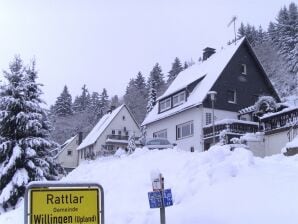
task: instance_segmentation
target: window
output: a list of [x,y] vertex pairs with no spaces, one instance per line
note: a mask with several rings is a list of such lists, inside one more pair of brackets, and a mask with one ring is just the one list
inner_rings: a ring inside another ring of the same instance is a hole
[[118,133],[118,135],[121,135],[121,130],[119,130]]
[[156,132],[153,133],[153,138],[167,138],[167,130],[166,129]]
[[115,135],[115,130],[112,130],[112,135]]
[[246,75],[247,73],[247,69],[246,64],[242,64],[241,67],[241,74]]
[[228,102],[231,103],[236,103],[236,91],[232,90],[228,90]]
[[184,90],[183,92],[181,92],[173,96],[173,106],[176,106],[182,104],[185,100],[186,96],[185,98],[186,95]]
[[171,98],[167,98],[167,99],[160,101],[160,112],[162,112],[170,108],[171,108]]
[[124,122],[126,118],[126,117],[124,115],[122,118]]
[[72,151],[67,151],[67,155],[70,156],[72,155]]
[[194,132],[193,120],[189,122],[183,124],[177,125],[176,130],[176,135],[177,139],[180,139],[192,136]]
[[207,125],[211,124],[212,120],[212,114],[208,112],[206,114],[206,125]]

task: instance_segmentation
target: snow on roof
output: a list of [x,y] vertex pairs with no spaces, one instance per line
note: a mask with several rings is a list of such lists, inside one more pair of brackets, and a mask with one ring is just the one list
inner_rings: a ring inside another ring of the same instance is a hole
[[114,110],[110,113],[104,115],[95,126],[83,141],[79,146],[77,149],[78,150],[82,149],[95,143],[102,133],[111,122],[114,118],[125,105],[123,104]]
[[298,110],[298,107],[296,106],[294,107],[289,107],[277,112],[268,113],[263,115],[260,119],[260,120],[264,120],[264,119],[279,115],[285,113],[293,111]]
[[158,98],[158,100],[164,99],[174,93],[184,89],[189,85],[194,82],[202,78],[203,78],[198,84],[192,92],[185,103],[166,112],[158,114],[158,102],[154,107],[152,111],[148,114],[142,124],[145,125],[172,115],[182,111],[193,107],[201,104],[212,87],[226,66],[241,44],[244,42],[245,38],[243,38],[238,41],[236,45],[231,45],[213,55],[205,61],[199,64],[194,65],[187,69],[179,73],[179,74],[163,95]]
[[[258,125],[258,123],[256,122],[242,120],[232,119],[221,119],[223,120],[219,120],[214,123],[215,125],[228,124],[238,123],[245,124]],[[206,127],[212,127],[212,124],[207,124],[209,125],[203,126]]]
[[249,113],[254,112],[256,108],[254,107],[256,106],[251,106],[244,108],[238,111],[240,115],[243,115]]
[[67,140],[59,147],[55,149],[57,152],[55,156],[53,157],[56,158],[63,152],[67,145],[71,143],[77,136],[78,135],[76,135],[72,137]]

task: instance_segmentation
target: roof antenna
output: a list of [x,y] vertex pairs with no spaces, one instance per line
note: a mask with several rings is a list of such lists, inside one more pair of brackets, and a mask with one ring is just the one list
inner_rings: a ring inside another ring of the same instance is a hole
[[233,16],[231,20],[228,24],[227,26],[229,27],[233,22],[234,28],[234,33],[235,37],[234,42],[236,46],[236,40],[237,42],[236,37],[236,24],[237,16]]

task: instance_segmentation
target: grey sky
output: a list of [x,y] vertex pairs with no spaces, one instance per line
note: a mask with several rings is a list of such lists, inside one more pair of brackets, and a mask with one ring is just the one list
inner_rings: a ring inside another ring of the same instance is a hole
[[90,92],[94,91],[101,92],[105,86],[110,96],[115,94],[123,95],[128,81],[140,71],[147,77],[154,64],[159,61],[166,76],[176,55],[183,60],[197,60],[201,55],[202,49],[207,46],[218,48],[226,44],[228,40],[233,38],[233,28],[226,26],[234,14],[238,16],[238,26],[241,21],[248,22],[257,26],[261,25],[266,28],[270,20],[274,19],[282,6],[287,5],[294,0],[274,0],[270,1],[262,0],[156,0],[66,0],[0,0],[0,70],[7,69],[9,63],[15,54],[19,54],[27,64],[31,58],[36,57],[39,74],[39,82],[43,83],[44,98],[49,105],[53,104],[56,98],[61,92],[66,83],[73,97],[80,94],[82,85],[86,84]]

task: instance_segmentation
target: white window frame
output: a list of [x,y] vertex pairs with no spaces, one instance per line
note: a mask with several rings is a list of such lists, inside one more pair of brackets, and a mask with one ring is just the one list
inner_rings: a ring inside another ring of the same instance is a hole
[[[173,96],[173,107],[177,106],[183,103],[184,101],[185,103],[186,95],[185,91],[184,91],[182,92],[181,92]],[[176,96],[178,100],[177,101],[176,103],[174,100],[174,99]]]
[[241,74],[246,75],[247,75],[247,68],[246,64],[241,64],[242,72]]
[[[176,139],[178,140],[190,137],[192,137],[194,133],[194,126],[193,121],[188,121],[188,122],[181,124],[177,125],[176,128]],[[188,134],[185,134],[184,136],[183,129],[184,128],[189,129],[189,130]]]
[[160,112],[162,112],[167,110],[171,108],[171,98],[169,98],[171,97],[167,98],[159,102]]
[[70,150],[67,151],[67,156],[72,156],[72,151]]
[[212,123],[212,113],[210,112],[206,112],[205,117],[206,121],[205,119],[205,124],[208,125]]
[[[234,100],[233,98],[233,101],[232,101],[228,99],[228,103],[231,103],[236,104],[237,102],[236,98],[237,100],[237,95],[236,90],[228,90],[228,92],[230,91],[234,93],[233,96]],[[228,94],[229,94],[230,93],[228,93]],[[229,97],[229,96],[228,95],[228,97]]]
[[167,138],[167,129],[164,129],[153,133],[153,138]]

